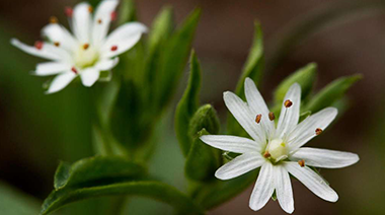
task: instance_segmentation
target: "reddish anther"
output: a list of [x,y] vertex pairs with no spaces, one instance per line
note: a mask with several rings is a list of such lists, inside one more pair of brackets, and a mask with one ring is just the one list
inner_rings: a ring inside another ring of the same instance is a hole
[[64,11],[66,16],[68,17],[72,17],[73,13],[73,9],[70,7],[65,7],[65,10]]
[[36,41],[34,45],[36,49],[41,50],[43,48],[43,44],[45,44],[41,41]]
[[78,74],[78,72],[76,68],[74,67],[72,67],[71,70],[73,72],[76,74]]
[[117,12],[115,11],[114,10],[111,14],[111,21],[115,21],[117,17]]
[[119,47],[115,45],[111,47],[111,51],[116,51],[118,48]]

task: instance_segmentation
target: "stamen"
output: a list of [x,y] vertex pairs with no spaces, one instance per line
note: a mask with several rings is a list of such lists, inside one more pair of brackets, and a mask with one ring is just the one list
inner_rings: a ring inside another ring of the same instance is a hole
[[60,46],[60,42],[54,42],[54,44],[57,48],[58,47]]
[[316,135],[320,135],[323,131],[321,128],[317,128],[315,131]]
[[305,161],[303,160],[299,160],[298,163],[301,167],[304,167],[305,165]]
[[49,20],[49,21],[51,24],[55,24],[58,23],[58,19],[54,16],[51,16]]
[[275,118],[275,116],[273,112],[270,112],[269,114],[269,118],[272,122]]
[[114,10],[111,14],[111,18],[110,16],[111,20],[111,21],[115,21],[117,17],[117,12],[115,11]]
[[260,123],[262,116],[262,114],[258,114],[256,117],[255,121],[258,125]]
[[293,101],[287,100],[284,102],[284,106],[287,108],[291,107],[293,103],[291,102]]
[[41,41],[36,41],[34,45],[36,49],[41,50],[43,47],[44,43]]
[[93,8],[94,7],[90,6],[89,5],[88,10],[91,14],[93,12]]
[[88,49],[90,45],[87,43],[86,42],[83,46],[83,49],[86,50]]
[[102,24],[102,20],[100,19],[99,18],[97,22],[99,23],[97,24]]
[[271,155],[267,150],[263,155],[265,158],[269,158]]
[[71,70],[73,72],[76,74],[78,74],[78,72],[76,68],[74,67],[72,67]]
[[119,47],[115,45],[111,47],[111,51],[116,51],[118,48]]
[[66,16],[68,17],[72,17],[73,13],[73,9],[70,7],[65,7],[65,10],[64,11]]

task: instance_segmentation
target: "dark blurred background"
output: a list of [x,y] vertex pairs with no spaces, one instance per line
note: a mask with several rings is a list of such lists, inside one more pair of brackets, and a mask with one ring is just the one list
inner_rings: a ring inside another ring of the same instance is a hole
[[[338,203],[328,203],[318,198],[297,181],[293,180],[296,214],[385,214],[385,184],[385,107],[385,2],[365,0],[360,1],[332,0],[317,1],[313,0],[278,0],[272,1],[240,0],[236,1],[224,0],[175,0],[163,1],[137,0],[140,21],[150,26],[154,17],[164,5],[172,5],[179,23],[194,7],[201,7],[203,12],[196,36],[194,46],[203,68],[202,101],[213,104],[224,120],[227,111],[223,106],[222,91],[234,89],[249,50],[253,34],[254,21],[258,19],[262,23],[265,41],[266,63],[262,92],[266,99],[271,98],[272,92],[279,82],[294,71],[310,62],[316,62],[318,66],[317,90],[338,77],[360,73],[365,77],[348,92],[350,107],[325,135],[312,141],[309,145],[324,148],[353,152],[360,155],[361,161],[352,167],[338,170],[322,170],[323,175],[340,196]],[[45,79],[28,75],[41,60],[23,53],[9,44],[10,37],[16,37],[30,44],[40,38],[40,29],[47,23],[50,16],[55,15],[67,26],[63,8],[78,3],[70,0],[2,0],[0,7],[0,180],[14,187],[12,192],[23,192],[36,198],[32,204],[40,204],[52,189],[53,176],[59,160],[74,161],[92,155],[89,90],[74,84],[57,94],[45,96],[41,87]],[[151,162],[150,171],[160,175],[163,180],[176,185],[180,189],[186,189],[183,179],[183,160],[176,142],[170,113],[165,122],[169,131],[162,135],[163,140]],[[251,187],[239,196],[214,210],[209,214],[253,214],[248,205]],[[131,214],[167,214],[171,209],[162,204],[138,198],[131,201],[126,210]],[[103,198],[76,204],[63,210],[59,214],[110,214],[102,209]],[[277,202],[270,201],[258,214],[284,214]],[[282,51],[282,41],[297,33],[298,39],[285,43],[288,51]],[[181,85],[181,92],[186,83],[186,76]],[[143,210],[137,205],[151,205]]]

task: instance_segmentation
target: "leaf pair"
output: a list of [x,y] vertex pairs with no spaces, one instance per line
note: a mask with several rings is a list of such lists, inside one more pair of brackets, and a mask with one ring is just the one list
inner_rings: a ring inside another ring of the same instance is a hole
[[172,205],[177,211],[181,212],[188,211],[192,214],[203,214],[200,208],[195,205],[189,198],[173,187],[157,181],[146,179],[146,169],[140,165],[131,162],[121,157],[111,156],[98,156],[81,160],[71,165],[66,163],[60,164],[55,175],[54,185],[55,189],[44,202],[42,207],[41,214],[48,214],[68,204],[79,201],[102,196],[119,195],[137,195],[152,198]]

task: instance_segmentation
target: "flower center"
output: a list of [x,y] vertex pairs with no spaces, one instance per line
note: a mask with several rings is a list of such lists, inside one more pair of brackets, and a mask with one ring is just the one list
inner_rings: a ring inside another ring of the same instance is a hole
[[92,46],[88,44],[83,44],[85,45],[81,45],[75,52],[75,56],[74,59],[76,67],[83,68],[89,67],[94,65],[98,60],[99,58],[99,54],[96,49]]
[[265,157],[270,159],[271,161],[275,163],[279,162],[279,161],[287,158],[288,156],[288,151],[286,145],[283,141],[282,139],[273,139],[273,140],[269,142],[264,153],[264,155]]

